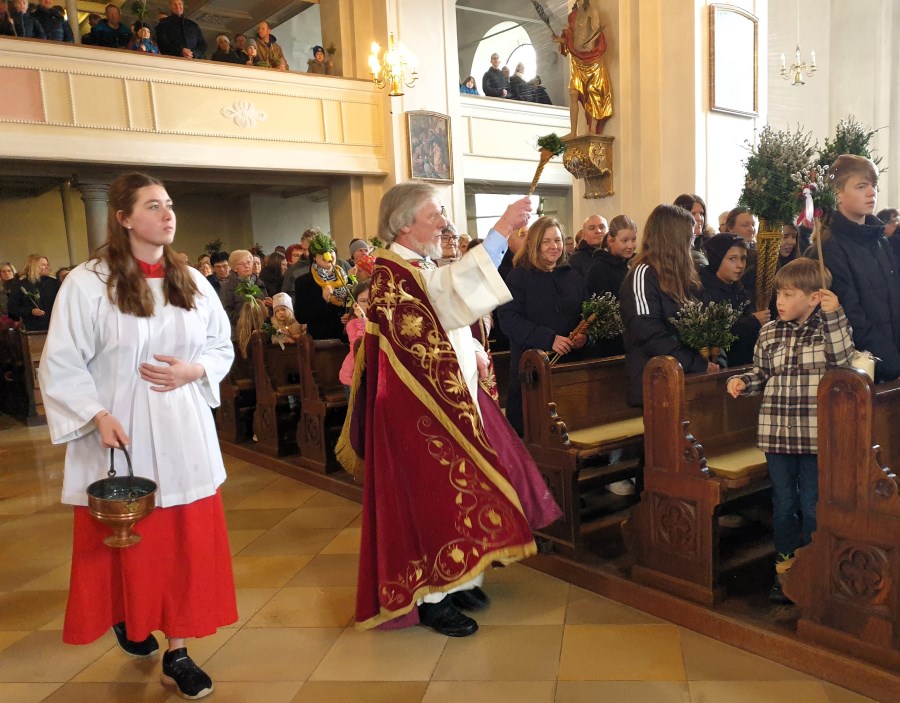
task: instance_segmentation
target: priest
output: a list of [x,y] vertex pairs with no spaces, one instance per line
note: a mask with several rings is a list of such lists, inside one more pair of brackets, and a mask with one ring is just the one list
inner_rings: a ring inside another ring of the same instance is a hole
[[479,378],[488,374],[488,358],[469,326],[511,297],[496,269],[507,249],[507,238],[526,224],[532,208],[528,197],[511,204],[479,248],[452,264],[437,269],[433,260],[441,256],[441,235],[448,222],[434,186],[416,181],[392,187],[381,201],[378,236],[390,244],[390,250],[378,250],[371,286],[363,354],[358,354],[348,416],[336,451],[345,468],[364,477],[363,519],[356,617],[359,628],[410,626],[419,622],[449,636],[469,636],[477,630],[477,622],[460,611],[484,608],[488,598],[480,588],[484,571],[493,564],[517,561],[537,551],[530,530],[550,523],[560,515],[558,508],[526,451],[489,395],[479,388]]

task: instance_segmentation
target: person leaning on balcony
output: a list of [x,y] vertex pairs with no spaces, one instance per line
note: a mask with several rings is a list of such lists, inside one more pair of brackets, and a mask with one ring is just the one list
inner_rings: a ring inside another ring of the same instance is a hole
[[28,10],[28,0],[13,0],[8,12],[13,25],[13,35],[24,38],[30,38],[45,39],[47,38],[41,25]]
[[203,59],[207,49],[206,43],[198,24],[184,17],[184,5],[183,0],[170,0],[169,4],[170,12],[169,16],[161,20],[157,26],[157,40],[162,55],[199,59]]
[[14,36],[16,35],[13,23],[9,11],[7,0],[0,0],[0,36]]
[[219,34],[216,38],[217,50],[209,57],[213,61],[232,63],[247,63],[250,59],[243,60],[231,46],[230,40],[226,34]]
[[334,68],[331,59],[326,59],[324,48],[318,44],[312,48],[314,58],[308,60],[308,73],[327,75],[334,75]]
[[235,35],[233,45],[233,50],[240,60],[240,64],[252,65],[256,65],[258,62],[257,50],[255,41],[249,41],[245,35],[240,33]]
[[60,8],[53,5],[54,0],[39,0],[39,3],[32,13],[33,16],[42,27],[47,39],[50,40],[70,43],[74,43],[74,37],[70,26],[63,16]]
[[284,56],[283,50],[271,34],[270,25],[264,21],[259,23],[257,33],[258,37],[257,44],[257,50],[259,59],[258,66],[271,68],[282,71],[287,71],[289,68]]
[[96,37],[93,34],[93,29],[98,25],[102,18],[99,14],[95,13],[88,14],[88,20],[89,32],[82,34],[81,43],[85,45],[93,45]]
[[505,81],[499,68],[500,62],[500,58],[499,54],[495,53],[491,57],[491,66],[484,75],[482,81],[482,92],[486,96],[505,98],[509,96]]

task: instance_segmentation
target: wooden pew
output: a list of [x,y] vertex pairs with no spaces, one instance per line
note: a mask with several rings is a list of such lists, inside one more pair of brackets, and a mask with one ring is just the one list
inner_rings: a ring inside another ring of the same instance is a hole
[[268,335],[258,331],[253,333],[250,344],[251,350],[250,355],[256,391],[256,403],[253,419],[253,430],[257,439],[257,447],[261,452],[276,457],[297,452],[296,431],[300,410],[290,398],[299,399],[301,393],[300,374],[297,352],[288,345],[283,349],[270,341]]
[[30,404],[26,384],[25,362],[23,356],[23,351],[18,329],[13,328],[0,330],[0,411],[13,417],[25,418]]
[[900,482],[895,472],[900,459],[900,381],[874,386],[865,374],[844,368],[829,371],[818,386],[818,456],[819,486],[817,525],[811,544],[797,551],[794,564],[783,576],[784,591],[802,610],[797,633],[803,639],[868,660],[889,669],[900,670]]
[[47,335],[46,331],[30,332],[20,329],[18,333],[22,352],[22,359],[24,363],[24,371],[27,406],[24,419],[28,426],[35,426],[47,424],[39,383],[38,372],[40,361]]
[[490,352],[493,362],[498,394],[498,401],[501,408],[505,408],[508,392],[510,364],[510,351],[506,351]]
[[[547,354],[538,350],[528,350],[522,356],[520,366],[523,399],[524,441],[563,512],[560,520],[537,533],[552,542],[561,553],[578,557],[591,539],[611,534],[618,539],[620,526],[635,498],[615,496],[605,491],[604,486],[615,481],[633,477],[637,474],[643,435],[642,410],[627,406],[624,360],[622,356],[550,365]],[[610,463],[610,453],[621,449],[623,459]]]
[[746,538],[736,545],[723,543],[718,516],[748,505],[771,512],[766,459],[756,446],[760,395],[733,399],[725,393],[727,379],[743,369],[728,369],[712,374],[693,374],[686,377],[680,364],[673,357],[656,357],[646,367],[644,377],[644,408],[645,446],[644,491],[623,528],[635,561],[631,575],[635,580],[704,604],[714,604],[724,596],[723,582],[725,575],[765,564],[769,570],[774,551],[771,533],[757,524],[743,531]]
[[216,409],[215,420],[218,437],[222,440],[234,443],[239,443],[249,440],[252,434],[253,418],[255,407],[255,385],[251,358],[252,348],[248,346],[248,358],[243,358],[235,342],[235,356],[233,364],[228,374],[220,383],[220,406]]
[[301,405],[301,418],[296,430],[296,441],[300,451],[300,463],[306,467],[322,473],[334,472],[342,469],[335,457],[334,449],[346,415],[347,405],[346,392],[339,379],[339,372],[343,361],[349,352],[349,345],[339,340],[316,340],[304,333],[298,341],[296,354],[300,368],[302,392]]

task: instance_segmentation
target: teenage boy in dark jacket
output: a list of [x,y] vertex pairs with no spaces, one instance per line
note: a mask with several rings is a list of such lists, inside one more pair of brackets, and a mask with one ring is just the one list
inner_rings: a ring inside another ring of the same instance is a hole
[[856,349],[870,351],[876,358],[875,381],[887,381],[900,377],[900,273],[890,244],[884,234],[884,224],[873,215],[876,203],[878,173],[872,161],[863,157],[845,154],[837,158],[829,170],[828,177],[836,194],[837,212],[833,215],[829,230],[823,236],[822,245],[824,261],[833,278],[831,288],[840,300],[851,326]]
[[34,17],[42,27],[47,39],[57,41],[70,43],[74,43],[74,38],[71,28],[68,23],[63,17],[61,11],[53,5],[53,0],[40,0],[39,5],[32,13]]

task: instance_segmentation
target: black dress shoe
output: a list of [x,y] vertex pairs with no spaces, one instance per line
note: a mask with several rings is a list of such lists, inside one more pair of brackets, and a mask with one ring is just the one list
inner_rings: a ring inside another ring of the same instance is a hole
[[461,610],[478,611],[486,609],[490,603],[490,599],[484,591],[479,587],[455,592],[448,595],[455,607]]
[[452,637],[465,637],[473,634],[479,629],[476,621],[460,612],[454,605],[448,596],[441,601],[433,604],[425,603],[417,607],[421,624],[427,626],[444,635]]

